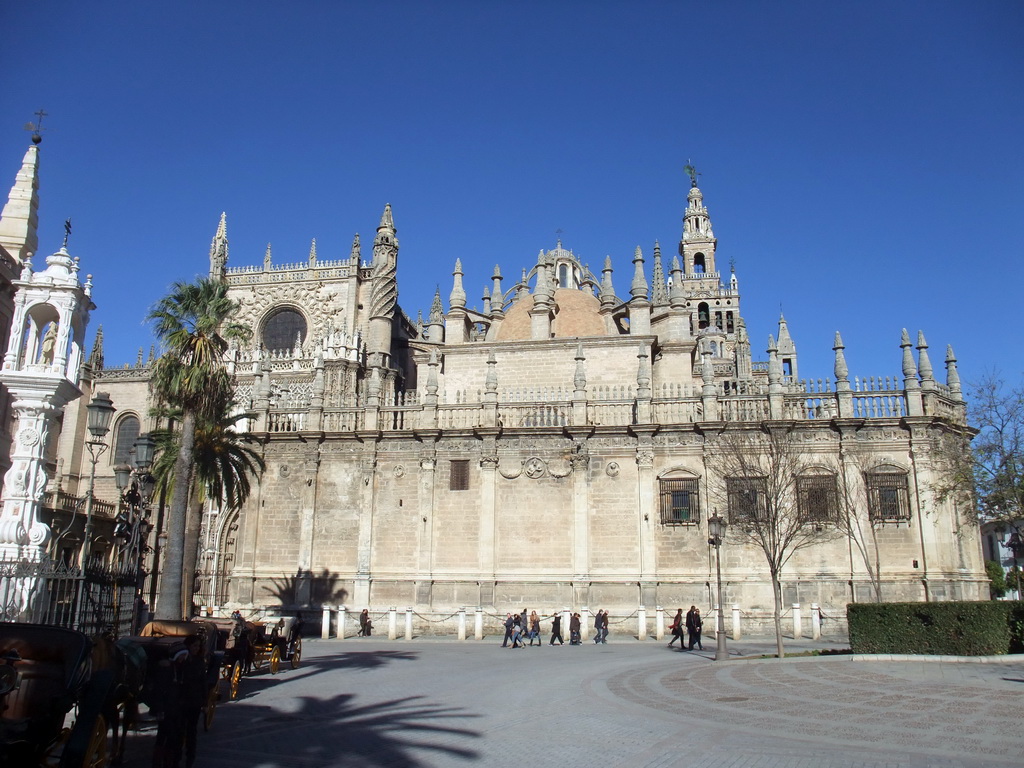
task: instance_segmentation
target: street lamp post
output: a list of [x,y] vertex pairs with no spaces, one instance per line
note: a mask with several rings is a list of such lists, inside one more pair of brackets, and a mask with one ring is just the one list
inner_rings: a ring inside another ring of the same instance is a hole
[[87,427],[92,439],[85,442],[91,461],[90,479],[86,499],[86,519],[82,545],[79,555],[79,585],[75,611],[75,627],[81,629],[83,603],[84,599],[85,571],[91,545],[93,525],[94,491],[97,462],[109,446],[103,441],[108,432],[115,409],[108,393],[101,393],[96,394],[87,406]]
[[149,504],[155,485],[155,480],[149,472],[155,451],[155,442],[149,433],[137,437],[132,450],[134,466],[123,464],[115,467],[115,477],[122,500],[126,506],[119,518],[115,536],[124,540],[123,555],[135,576],[132,628],[132,634],[136,633],[141,615],[141,599],[144,575],[142,560],[151,527],[149,520]]
[[715,547],[716,555],[717,596],[718,605],[716,627],[716,638],[717,644],[715,656],[716,661],[726,660],[728,655],[724,625],[722,581],[721,576],[721,555],[720,548],[723,541],[728,522],[718,514],[716,509],[708,521],[708,543]]
[[86,499],[86,521],[79,559],[79,564],[83,569],[89,555],[93,525],[94,491],[96,468],[99,459],[108,447],[104,440],[109,430],[113,414],[115,410],[108,393],[97,393],[87,407],[87,426],[92,439],[85,442],[91,461],[90,479]]

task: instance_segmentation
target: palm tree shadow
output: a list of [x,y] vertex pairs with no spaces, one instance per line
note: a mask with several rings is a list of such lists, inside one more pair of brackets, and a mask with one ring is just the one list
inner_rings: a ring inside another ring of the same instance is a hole
[[460,722],[480,716],[453,708],[427,702],[418,695],[360,706],[356,694],[342,693],[325,700],[310,696],[297,699],[302,704],[297,711],[283,712],[252,702],[230,709],[218,723],[215,744],[201,745],[197,766],[248,765],[314,768],[338,765],[379,765],[391,768],[414,768],[423,764],[416,753],[425,751],[468,760],[480,759],[479,752],[467,745],[466,740],[481,737],[481,732],[461,726]]
[[281,607],[298,608],[319,608],[324,605],[341,605],[348,599],[348,590],[341,586],[342,581],[339,575],[324,568],[319,573],[305,569],[299,569],[294,576],[286,576],[273,579],[272,584],[263,586],[263,597],[270,597],[276,600]]
[[303,660],[298,670],[285,670],[278,675],[273,675],[265,668],[244,676],[239,684],[239,699],[246,699],[254,697],[260,692],[279,683],[300,681],[320,674],[342,670],[373,670],[394,661],[414,661],[419,657],[419,653],[404,651],[364,651],[341,653],[314,657],[307,660]]

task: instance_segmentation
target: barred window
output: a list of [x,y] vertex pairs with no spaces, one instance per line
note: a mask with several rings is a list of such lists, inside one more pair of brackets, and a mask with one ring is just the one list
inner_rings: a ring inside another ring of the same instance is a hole
[[837,476],[830,474],[806,475],[797,478],[797,489],[798,511],[800,518],[803,522],[823,523],[836,521],[838,513]]
[[117,424],[113,464],[131,464],[131,452],[140,433],[140,420],[134,416],[126,416]]
[[741,477],[739,478],[727,478],[728,505],[730,522],[740,522],[746,520],[764,519],[767,515],[768,510],[767,489],[767,477]]
[[661,479],[660,484],[661,523],[667,525],[677,525],[698,524],[700,519],[700,509],[698,487],[698,479]]
[[460,491],[469,489],[469,460],[452,460],[450,463],[450,490]]
[[877,471],[864,474],[868,495],[869,516],[872,521],[906,521],[910,519],[908,474],[901,471]]

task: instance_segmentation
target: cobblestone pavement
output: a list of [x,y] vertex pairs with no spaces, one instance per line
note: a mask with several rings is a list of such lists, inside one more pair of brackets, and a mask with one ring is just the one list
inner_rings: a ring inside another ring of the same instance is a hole
[[[1020,715],[1024,694],[1024,660],[977,663],[857,660],[846,657],[712,661],[713,651],[683,653],[657,642],[613,641],[603,645],[502,649],[499,641],[390,641],[375,638],[308,642],[300,669],[243,678],[241,700],[220,705],[211,732],[200,735],[198,767],[248,768],[354,766],[592,766],[739,768],[983,767],[1024,764],[1024,737]],[[153,734],[144,732],[131,738],[128,768],[148,766]],[[770,653],[774,642],[764,639],[730,644],[733,655]],[[788,651],[815,646],[809,641],[789,641]]]

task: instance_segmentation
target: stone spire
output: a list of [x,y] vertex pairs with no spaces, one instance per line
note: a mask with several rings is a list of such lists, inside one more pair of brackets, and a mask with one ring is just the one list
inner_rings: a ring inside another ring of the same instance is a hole
[[913,384],[915,388],[918,384],[917,378],[918,370],[911,350],[913,346],[910,339],[908,331],[904,328],[902,332],[900,345],[903,351],[902,358],[902,372],[905,380],[913,380]]
[[669,302],[668,291],[663,269],[662,256],[659,242],[655,241],[654,247],[653,284],[652,295],[654,308],[658,308],[666,306]]
[[93,346],[89,359],[89,364],[94,372],[104,368],[103,331],[102,325],[98,325]]
[[350,262],[353,266],[358,267],[361,261],[361,252],[360,237],[358,233],[355,233],[352,243],[349,259]]
[[788,325],[783,314],[780,312],[778,328],[778,354],[783,371],[783,375],[787,375],[794,380],[798,380],[797,352],[793,341],[788,330]]
[[211,244],[209,256],[210,264],[209,275],[210,279],[224,280],[228,258],[228,241],[226,229],[226,212],[222,212],[216,232]]
[[496,263],[492,277],[492,290],[490,299],[492,314],[500,317],[504,315],[503,298],[503,293],[501,287],[502,276],[500,271],[500,267]]
[[397,237],[397,231],[394,225],[391,206],[387,203],[383,212],[374,242],[373,253],[373,265],[375,269],[384,268],[382,264],[389,264],[395,266],[399,245]]
[[34,145],[29,147],[24,156],[22,166],[16,177],[0,217],[0,246],[4,249],[19,263],[25,261],[29,254],[34,253],[38,250],[38,210],[39,206],[38,147]]
[[685,293],[683,285],[683,274],[678,257],[673,255],[670,271],[672,282],[670,290],[670,302],[673,309],[680,310],[685,307]]
[[836,381],[836,390],[839,391],[850,388],[848,378],[849,374],[844,352],[845,348],[838,330],[835,335],[833,349],[835,353],[834,373]]
[[268,242],[265,253],[264,260],[264,271],[270,271],[272,263],[272,250],[271,243]]
[[612,276],[613,270],[610,256],[606,256],[602,273],[602,279],[600,293],[600,302],[602,307],[610,307],[615,305],[615,293],[612,281]]
[[913,346],[907,330],[902,328],[901,345],[903,351],[902,360],[902,368],[904,388],[908,417],[924,416],[923,402],[917,367],[911,350]]
[[640,246],[636,246],[633,260],[634,268],[634,272],[630,292],[633,299],[642,299],[646,300],[648,297],[648,285],[644,273],[644,260]]
[[926,389],[933,389],[935,384],[933,368],[928,353],[928,346],[923,331],[919,331],[917,339],[917,347],[919,354],[919,367],[922,386]]
[[452,309],[465,309],[466,303],[466,294],[462,284],[463,271],[461,263],[461,259],[457,258],[453,273],[453,287],[449,297],[449,304]]
[[961,391],[961,383],[957,368],[957,360],[951,345],[947,345],[947,350],[945,360],[947,379],[947,385],[951,392],[959,398]]
[[371,356],[371,364],[375,366],[388,364],[391,352],[391,341],[392,319],[396,313],[398,291],[397,282],[397,257],[399,246],[393,221],[390,204],[386,204],[374,242],[369,307],[370,323],[368,345]]
[[316,265],[317,259],[316,238],[312,238],[308,259],[309,267],[313,267]]

